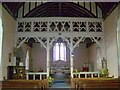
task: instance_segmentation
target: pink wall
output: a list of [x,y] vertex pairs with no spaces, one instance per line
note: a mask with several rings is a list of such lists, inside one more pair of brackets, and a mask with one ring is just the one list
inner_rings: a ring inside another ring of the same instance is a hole
[[[39,67],[40,68],[44,69],[45,72],[46,68],[46,51],[44,47],[40,47],[40,44],[38,43],[34,43],[33,46],[32,51],[31,49],[32,55],[32,60],[33,70],[35,71],[39,71]],[[88,57],[86,45],[83,43],[81,43],[79,47],[76,47],[73,53],[74,53],[74,68],[80,69],[79,68],[82,70],[83,64],[87,62],[88,62]],[[68,47],[67,49],[67,53],[66,51],[67,55],[67,59],[68,67],[70,66],[70,53],[69,55],[70,51]],[[52,49],[51,47],[50,52],[50,61],[51,63],[53,59],[51,58],[53,58]]]
[[32,55],[32,59],[33,71],[39,71],[40,69],[40,68],[44,70],[45,72],[46,70],[46,55],[47,53],[45,48],[44,47],[40,47],[40,43],[34,43],[33,46],[32,51],[31,49]]
[[[81,72],[83,69],[83,65],[86,63],[90,64],[90,71],[97,71],[101,69],[101,57],[99,48],[98,48],[96,43],[95,43],[89,47],[87,49],[86,47],[86,43],[81,43],[80,42],[79,47],[76,47],[73,52],[74,56],[73,60],[74,62],[74,69],[79,69]],[[40,47],[40,44],[38,43],[34,43],[33,46],[32,51],[31,49],[32,55],[32,60],[33,70],[35,71],[39,71],[40,68],[44,69],[45,72],[46,70],[46,51],[44,47]],[[67,49],[67,59],[69,69],[70,67],[70,53],[69,55],[70,51],[68,47]],[[52,65],[53,59],[53,52],[51,47],[50,52],[50,65]]]
[[73,58],[74,64],[74,69],[78,69],[82,71],[83,69],[83,64],[88,62],[89,58],[88,60],[88,51],[86,47],[86,44],[85,43],[81,43],[80,42],[79,47],[76,47],[73,52],[74,56],[74,60]]
[[[35,71],[39,71],[40,67],[41,68],[45,71],[46,71],[46,58],[47,56],[46,55],[47,53],[45,48],[44,47],[40,47],[40,44],[38,43],[34,43],[33,46],[32,50],[31,48],[32,60],[32,65],[33,69],[31,70]],[[51,47],[50,52],[50,66],[53,61],[53,52],[52,54],[53,51]],[[69,56],[69,50],[67,47],[67,53],[66,51],[67,55],[67,60],[66,60],[68,64],[68,68],[70,64],[69,59],[70,61]]]

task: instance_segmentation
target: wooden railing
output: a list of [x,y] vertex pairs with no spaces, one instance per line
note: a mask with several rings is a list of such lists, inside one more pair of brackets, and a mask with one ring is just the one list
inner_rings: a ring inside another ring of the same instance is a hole
[[48,78],[47,77],[47,73],[45,72],[26,72],[26,78],[27,80],[31,79],[34,80],[39,79],[40,80]]
[[87,78],[89,76],[93,78],[95,76],[100,77],[100,72],[80,72],[78,73],[73,73],[73,77],[74,76],[77,78],[81,78],[81,75],[84,75],[84,78]]

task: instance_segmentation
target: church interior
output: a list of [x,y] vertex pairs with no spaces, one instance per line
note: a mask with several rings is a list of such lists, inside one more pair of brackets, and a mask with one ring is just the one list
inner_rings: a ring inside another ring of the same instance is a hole
[[17,88],[21,90],[26,89],[40,88],[43,90],[47,88],[73,88],[77,89],[90,90],[90,89],[95,90],[101,89],[120,90],[120,1],[113,2],[85,1],[87,2],[79,1],[72,1],[60,2],[62,1],[50,2],[49,0],[39,1],[28,1],[26,2],[14,1],[9,2],[5,1],[0,3],[0,81],[1,81],[0,85],[0,89],[5,90],[13,90]]

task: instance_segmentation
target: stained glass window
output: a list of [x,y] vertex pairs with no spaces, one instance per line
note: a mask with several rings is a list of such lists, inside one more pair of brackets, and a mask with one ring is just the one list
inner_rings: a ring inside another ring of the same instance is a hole
[[53,57],[54,61],[55,61],[59,60],[66,61],[66,47],[64,43],[56,43],[53,48]]

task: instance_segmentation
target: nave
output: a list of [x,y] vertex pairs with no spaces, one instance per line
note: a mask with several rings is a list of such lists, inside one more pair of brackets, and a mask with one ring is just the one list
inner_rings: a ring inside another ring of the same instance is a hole
[[107,90],[105,89],[110,90],[119,90],[120,88],[120,76],[119,78],[107,77],[102,77],[86,78],[69,78],[71,77],[67,75],[67,77],[64,73],[58,72],[53,75],[52,76],[53,80],[54,79],[51,85],[50,84],[49,79],[37,80],[4,80],[2,83],[2,90],[28,90],[28,89],[31,90],[45,90],[47,89],[52,90],[61,89],[66,90],[64,89],[69,90],[73,89],[76,90]]
[[71,89],[78,90],[107,90],[105,89],[110,90],[120,90],[120,79],[108,78],[72,78],[70,81],[70,83],[65,81],[65,79],[63,80],[55,80],[51,87],[49,87],[48,80],[8,80],[1,82],[3,83],[2,86],[2,90],[17,90],[15,89],[20,90],[45,90],[47,89],[52,90],[57,89],[61,89],[66,90],[64,89],[71,90]]
[[[83,2],[79,1],[67,2],[45,2],[43,1],[39,2],[4,2],[0,3],[0,16],[0,33],[0,37],[0,80],[3,84],[0,84],[0,89],[7,90],[11,90],[18,89],[22,90],[26,89],[39,89],[41,90],[59,88],[63,88],[81,90],[79,89],[88,90],[98,90],[98,88],[103,89],[119,90],[120,82],[118,77],[120,77],[120,42],[120,2]],[[50,80],[51,77],[52,83]]]

